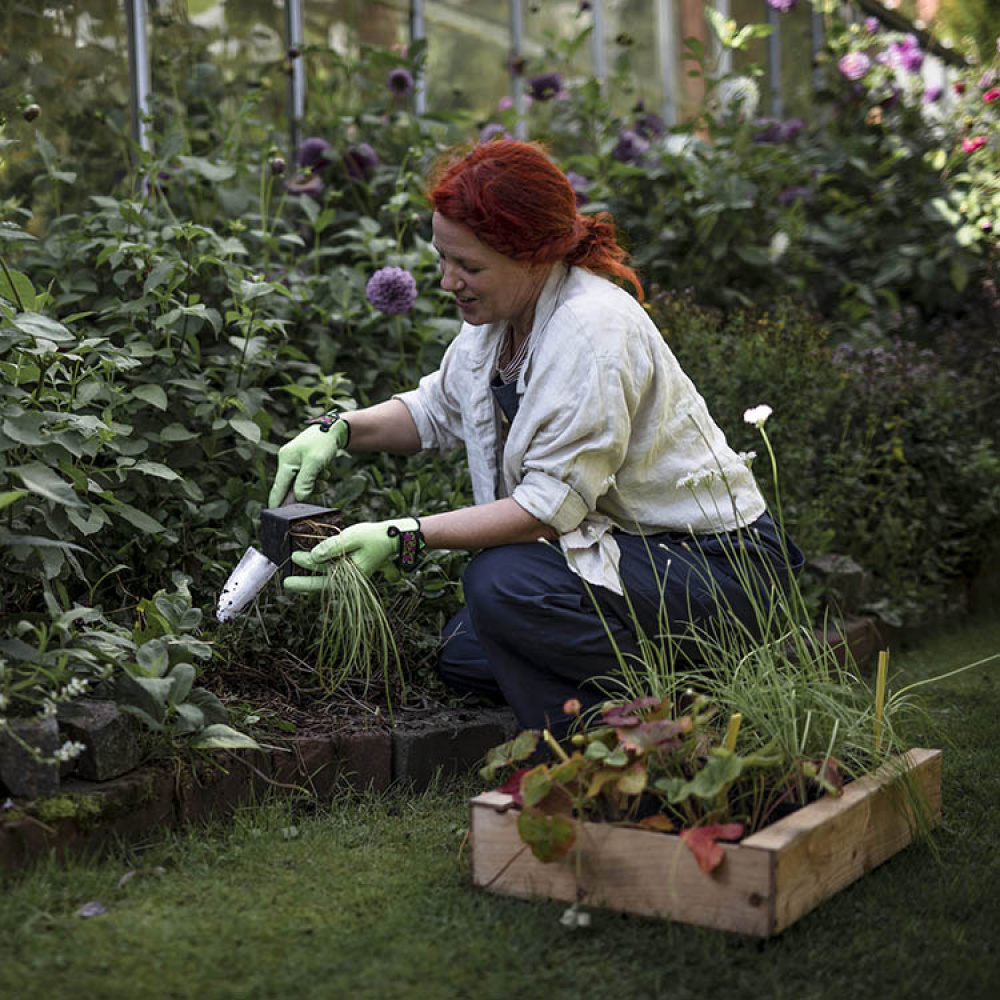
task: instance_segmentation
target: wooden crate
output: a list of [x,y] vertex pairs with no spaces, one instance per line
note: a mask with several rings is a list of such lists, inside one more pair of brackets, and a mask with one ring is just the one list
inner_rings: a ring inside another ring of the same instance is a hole
[[[722,844],[726,859],[711,875],[700,871],[690,850],[675,835],[598,823],[584,823],[577,842],[582,846],[578,884],[576,849],[559,863],[541,864],[517,836],[517,808],[509,796],[494,791],[471,800],[471,866],[474,885],[497,892],[525,897],[544,897],[572,902],[582,889],[584,907],[601,907],[764,937],[777,934],[822,902],[911,843],[915,831],[913,800],[924,814],[922,822],[931,827],[939,821],[941,806],[941,750],[913,749],[899,760],[847,785],[839,798],[824,797],[735,844]],[[907,773],[907,792],[903,792],[901,774]]]

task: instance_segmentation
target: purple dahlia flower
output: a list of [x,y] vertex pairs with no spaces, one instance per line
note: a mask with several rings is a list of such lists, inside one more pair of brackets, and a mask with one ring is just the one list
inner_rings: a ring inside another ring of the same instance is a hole
[[503,125],[498,123],[489,123],[480,131],[479,140],[480,143],[487,143],[497,138],[506,139],[512,138]]
[[348,175],[355,180],[370,180],[374,174],[379,162],[378,156],[374,149],[366,142],[348,146],[343,158],[343,164]]
[[876,17],[870,16],[865,19],[864,24],[865,29],[868,34],[876,34],[880,29],[880,22]]
[[630,129],[620,129],[618,141],[611,153],[612,158],[625,163],[637,163],[648,150],[650,143],[636,132]]
[[563,89],[563,78],[558,72],[547,72],[533,77],[528,80],[530,94],[533,99],[543,101],[548,100],[558,95]]
[[376,271],[368,281],[366,287],[366,296],[371,305],[386,315],[399,315],[409,310],[414,304],[418,296],[416,281],[411,273],[401,267],[387,266]]
[[768,5],[773,9],[781,13],[787,13],[796,7],[798,3],[798,0],[767,0]]
[[404,97],[410,94],[414,88],[414,79],[411,73],[406,69],[402,67],[397,67],[389,72],[387,79],[387,86],[392,95],[396,97]]
[[646,139],[651,140],[663,135],[666,129],[665,123],[661,117],[651,112],[645,112],[638,115],[634,123],[634,130],[641,136]]
[[944,90],[939,86],[930,86],[925,89],[923,96],[923,103],[930,104],[938,102],[942,96]]
[[331,162],[329,155],[332,146],[325,140],[319,137],[311,137],[304,140],[299,146],[296,157],[298,163],[301,168],[318,171],[328,166]]

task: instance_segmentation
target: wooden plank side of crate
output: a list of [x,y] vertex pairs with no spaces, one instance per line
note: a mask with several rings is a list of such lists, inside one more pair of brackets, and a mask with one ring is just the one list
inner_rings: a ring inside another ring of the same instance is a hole
[[711,875],[700,871],[690,850],[676,836],[607,824],[583,823],[581,834],[581,871],[577,880],[575,852],[558,863],[539,863],[520,839],[516,828],[518,813],[508,796],[493,792],[479,796],[471,802],[472,880],[477,886],[520,897],[544,897],[571,902],[578,898],[578,887],[584,891],[583,904],[766,937],[772,924],[771,856],[767,851],[744,850],[738,845],[723,844],[724,862]]
[[[941,818],[941,750],[914,749],[900,759],[846,786],[842,797],[822,799],[745,839],[740,846],[770,851],[774,857],[774,933],[778,933],[812,909],[883,862],[910,843],[918,826],[933,827]],[[913,808],[924,814],[922,820],[914,821]]]

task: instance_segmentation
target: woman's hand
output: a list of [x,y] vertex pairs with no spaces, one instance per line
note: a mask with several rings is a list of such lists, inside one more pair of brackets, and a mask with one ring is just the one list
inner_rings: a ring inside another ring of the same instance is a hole
[[[321,570],[334,559],[349,557],[366,577],[370,577],[392,559],[403,568],[412,568],[421,545],[420,524],[413,516],[380,522],[364,522],[349,526],[339,534],[320,543],[309,551],[294,552],[291,558],[296,565],[309,570]],[[286,590],[301,593],[322,591],[326,585],[326,576],[290,576],[282,583]]]
[[339,418],[326,427],[319,423],[308,427],[292,440],[281,447],[278,453],[278,467],[267,505],[274,507],[280,506],[290,488],[294,487],[295,500],[302,501],[309,496],[320,473],[347,444],[351,432],[345,419]]

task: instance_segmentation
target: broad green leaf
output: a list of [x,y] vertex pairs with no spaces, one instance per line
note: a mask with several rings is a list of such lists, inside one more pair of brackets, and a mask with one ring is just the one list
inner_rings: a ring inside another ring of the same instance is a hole
[[141,530],[148,533],[160,533],[166,531],[165,526],[153,517],[122,501],[116,501],[105,509],[119,516]]
[[41,550],[54,549],[78,552],[89,555],[88,550],[74,543],[42,536],[20,534],[0,529],[0,546],[14,548],[25,546]]
[[267,296],[274,291],[274,287],[271,283],[264,281],[254,281],[245,279],[240,281],[240,296],[244,301],[249,302],[261,297]]
[[260,745],[251,737],[238,731],[227,725],[216,723],[207,727],[196,737],[191,742],[190,746],[200,749],[259,749]]
[[229,421],[230,426],[241,435],[256,444],[261,440],[261,431],[259,426],[252,420],[245,418],[234,418]]
[[71,523],[85,536],[93,535],[110,522],[104,511],[99,507],[91,507],[85,513],[73,508],[67,509],[67,516]]
[[36,294],[32,282],[24,273],[10,269],[9,274],[0,269],[0,296],[16,304],[20,311],[34,311],[36,307]]
[[63,324],[43,314],[30,311],[26,311],[15,315],[12,320],[14,326],[33,337],[45,339],[60,343],[73,340],[74,336]]
[[202,710],[189,702],[176,705],[177,719],[174,724],[175,731],[181,735],[200,732],[206,727],[206,720]]
[[133,467],[134,470],[143,474],[152,476],[169,481],[175,481],[182,478],[172,469],[161,463],[146,461],[139,461]]
[[228,718],[228,713],[224,705],[216,695],[204,688],[194,688],[189,694],[187,702],[196,706],[200,709],[208,723],[225,723]]
[[173,684],[170,696],[170,705],[175,706],[186,700],[193,686],[196,675],[196,669],[189,663],[178,663],[170,672],[168,676]]
[[166,411],[168,404],[168,400],[165,392],[161,386],[152,384],[146,384],[135,387],[131,395],[149,404],[162,411]]
[[197,438],[197,434],[187,429],[178,423],[172,423],[163,428],[160,432],[160,439],[164,442],[176,442],[187,441]]
[[0,492],[0,510],[12,505],[28,494],[28,490],[9,490]]
[[52,469],[40,463],[32,463],[28,465],[14,468],[9,470],[19,477],[28,491],[64,506],[75,507],[84,506],[84,502],[77,496],[72,486],[55,473]]
[[165,642],[161,639],[152,639],[141,644],[136,651],[136,664],[147,677],[163,678],[169,667],[169,651]]
[[26,411],[17,416],[12,416],[3,421],[3,432],[10,439],[20,444],[35,447],[48,443],[48,438],[41,432],[47,421],[45,416],[37,411]]
[[230,164],[214,164],[202,157],[182,156],[177,157],[183,166],[194,171],[211,182],[219,182],[227,180],[236,175],[236,169]]

